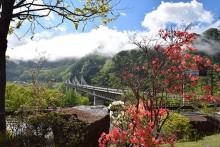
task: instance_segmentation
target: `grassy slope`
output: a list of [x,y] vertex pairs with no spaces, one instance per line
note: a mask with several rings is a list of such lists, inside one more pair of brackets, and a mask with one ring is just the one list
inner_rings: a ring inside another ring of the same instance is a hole
[[[203,140],[199,140],[196,142],[197,141],[193,142],[175,142],[174,146],[177,147],[220,147],[220,134],[216,134],[216,135],[207,136],[202,139]],[[161,147],[167,147],[170,145],[164,145]]]

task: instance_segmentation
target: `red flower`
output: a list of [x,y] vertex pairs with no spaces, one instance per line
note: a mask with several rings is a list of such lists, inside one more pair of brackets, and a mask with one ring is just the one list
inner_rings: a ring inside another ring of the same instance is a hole
[[132,72],[131,74],[130,72],[129,77],[132,78],[133,76]]
[[186,100],[190,100],[191,99],[191,95],[186,95],[185,93],[184,97]]
[[165,80],[165,82],[164,80],[165,84],[169,84],[169,80]]
[[192,82],[194,81],[198,81],[199,79],[199,77],[197,76],[193,76],[190,78]]
[[212,91],[212,87],[207,84],[205,85],[203,85],[202,88],[203,90]]
[[201,62],[203,59],[201,56],[197,55],[196,55],[192,58],[196,61]]
[[159,59],[157,58],[156,58],[151,62],[154,64],[158,63]]

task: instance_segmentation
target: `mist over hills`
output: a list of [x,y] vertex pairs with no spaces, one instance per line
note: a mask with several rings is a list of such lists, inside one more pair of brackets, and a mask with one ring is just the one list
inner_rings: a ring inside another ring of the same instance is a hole
[[[140,50],[132,50],[130,51],[124,51],[120,52],[113,57],[109,57],[101,55],[96,54],[92,54],[82,58],[78,59],[74,58],[70,59],[63,59],[51,62],[52,61],[47,61],[44,65],[39,74],[38,80],[42,81],[46,81],[47,79],[51,77],[55,79],[55,82],[61,82],[69,77],[74,78],[75,76],[79,79],[80,77],[84,77],[88,84],[92,84],[100,86],[106,86],[117,87],[119,78],[116,73],[118,72],[117,65],[111,60],[116,57],[123,58],[127,58],[125,62],[131,62],[135,61],[139,58],[143,58],[141,54],[142,54]],[[211,28],[200,34],[196,34],[197,38],[193,44],[193,45],[199,49],[198,54],[212,58],[214,62],[220,63],[220,31],[215,28]],[[7,81],[24,81],[26,82],[30,80],[30,78],[27,74],[29,70],[36,68],[37,66],[36,62],[32,61],[17,61],[7,60]]]
[[198,48],[198,52],[202,54],[202,55],[206,55],[211,57],[215,59],[213,60],[218,60],[220,57],[220,31],[218,29],[214,28],[210,28],[201,34],[196,34],[197,37],[193,44],[194,46]]
[[210,57],[214,62],[216,62],[220,63],[220,31],[216,28],[211,28],[200,34],[196,34],[197,38],[196,39],[193,43],[193,44],[197,49],[198,47],[198,54],[202,54],[201,55]]

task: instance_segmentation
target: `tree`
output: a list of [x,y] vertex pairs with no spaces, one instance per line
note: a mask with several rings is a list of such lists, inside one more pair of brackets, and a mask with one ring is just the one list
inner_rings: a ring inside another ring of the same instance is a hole
[[[37,25],[48,29],[59,25],[65,21],[63,20],[68,20],[74,23],[75,28],[77,29],[80,22],[84,25],[88,22],[94,21],[97,17],[101,18],[103,24],[113,21],[119,15],[114,15],[112,8],[120,1],[106,0],[87,0],[83,3],[79,4],[80,7],[75,6],[75,1],[71,0],[67,1],[63,0],[44,0],[40,1],[34,0],[0,0],[0,133],[5,134],[6,130],[5,111],[5,97],[6,75],[6,59],[7,41],[7,37],[8,33],[12,33],[15,29],[19,29],[24,21],[29,21],[30,25],[29,31],[34,34],[35,29]],[[48,17],[51,13],[56,14],[60,17],[60,22],[53,26],[46,27],[41,23],[40,18]],[[11,21],[15,21],[14,26],[10,26]],[[113,14],[111,19],[108,14]]]
[[70,89],[72,90],[66,91],[64,98],[63,96],[63,106],[67,107],[71,107],[76,105],[77,104],[77,100],[80,96],[79,93],[78,95],[74,89]]
[[[45,55],[44,53],[41,53],[34,63],[35,63],[35,67],[27,71],[26,70],[26,74],[29,78],[30,76],[30,81],[29,86],[31,89],[31,96],[29,100],[29,105],[33,107],[35,109],[36,107],[39,111],[40,106],[43,107],[46,105],[45,92],[46,94],[47,87],[46,85],[38,81],[39,75],[44,66],[48,59]],[[48,87],[51,83],[50,80],[49,82],[48,80]]]
[[[200,103],[214,103],[219,101],[220,91],[220,79],[216,78],[214,82],[205,83],[201,85],[199,76],[193,73],[196,71],[209,69],[211,76],[220,72],[220,66],[216,64],[212,64],[210,59],[193,54],[197,49],[192,47],[191,44],[195,38],[194,34],[183,31],[169,30],[168,31],[160,30],[158,35],[154,38],[147,38],[143,37],[143,40],[139,41],[135,40],[134,44],[138,46],[145,54],[146,64],[133,64],[121,69],[121,76],[125,84],[129,87],[133,94],[133,95],[130,99],[129,105],[119,114],[120,117],[113,124],[115,128],[108,133],[110,134],[103,134],[99,140],[101,146],[106,146],[109,144],[115,144],[119,146],[158,146],[164,143],[169,143],[173,146],[172,137],[167,134],[163,134],[162,129],[163,126],[170,115],[169,111],[167,107],[166,100],[176,94],[183,98],[187,104],[196,106]],[[203,87],[201,91],[195,90],[199,87]],[[178,107],[181,108],[186,103],[184,103]],[[200,65],[204,67],[202,70]]]
[[17,85],[13,83],[7,83],[6,88],[6,92],[5,96],[6,98],[6,107],[13,108],[15,109],[13,110],[16,110],[21,106],[27,105],[25,104],[29,101],[31,94],[31,89],[27,87],[21,85]]

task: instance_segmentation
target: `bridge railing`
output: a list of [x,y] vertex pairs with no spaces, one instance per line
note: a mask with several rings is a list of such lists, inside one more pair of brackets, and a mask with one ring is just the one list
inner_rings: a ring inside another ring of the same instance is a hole
[[67,80],[66,83],[72,85],[76,87],[79,87],[88,89],[93,90],[106,92],[111,93],[119,94],[123,95],[125,92],[126,91],[121,89],[107,88],[101,87],[88,85],[84,85],[79,83],[72,82],[69,80]]
[[112,93],[119,93],[124,94],[124,91],[120,89],[116,89],[110,88],[99,87],[87,85],[79,85],[82,87],[95,90],[100,91],[102,91]]

